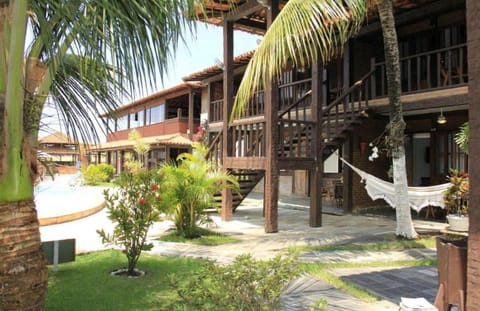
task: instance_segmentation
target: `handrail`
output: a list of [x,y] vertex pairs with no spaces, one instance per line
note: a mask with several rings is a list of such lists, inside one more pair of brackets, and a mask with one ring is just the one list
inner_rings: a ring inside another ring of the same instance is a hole
[[[465,43],[457,45],[448,47],[429,51],[402,57],[398,60],[401,62],[409,59],[413,59],[418,57],[425,56],[432,54],[440,53],[445,52],[451,51],[460,48],[465,47],[468,45]],[[385,61],[381,62],[375,63],[375,66],[384,65],[385,65]]]
[[370,70],[370,71],[357,81],[348,89],[331,103],[324,108],[323,111],[325,112],[331,109],[337,105],[342,101],[349,95],[358,88],[363,85],[363,84],[375,71],[375,69]]
[[297,106],[306,98],[311,95],[312,91],[311,89],[308,91],[300,98],[295,102],[286,107],[284,110],[278,113],[278,118],[280,118],[284,116],[290,110],[296,106]]
[[216,145],[220,139],[223,133],[223,129],[222,128],[214,138],[210,144],[209,148],[205,156],[207,160],[208,159],[209,159]]

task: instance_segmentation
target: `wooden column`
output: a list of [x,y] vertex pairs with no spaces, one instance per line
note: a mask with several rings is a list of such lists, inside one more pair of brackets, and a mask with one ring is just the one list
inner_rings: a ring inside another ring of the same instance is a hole
[[469,146],[469,174],[474,178],[470,178],[470,202],[471,206],[468,211],[469,217],[468,257],[467,270],[467,306],[466,310],[478,310],[480,303],[480,263],[480,181],[480,164],[476,159],[480,151],[480,115],[478,111],[480,104],[480,21],[480,1],[476,0],[466,0],[466,7],[467,37],[468,71],[469,93],[469,125],[470,129]]
[[[347,210],[351,211],[353,210],[352,197],[352,177],[353,173],[352,170],[345,166],[342,161],[340,165],[344,168],[342,172],[343,182],[344,187],[343,188],[343,192],[342,197],[343,195],[342,207]],[[353,141],[352,136],[348,136],[343,144],[343,148],[342,157],[351,163],[353,163],[352,150]]]
[[191,141],[194,133],[194,122],[193,118],[194,108],[194,92],[191,88],[189,92],[188,112],[188,136]]
[[[233,58],[233,42],[234,38],[233,33],[233,22],[225,21],[223,28],[224,45],[223,49],[224,53],[223,91],[223,124],[222,128],[223,132],[222,149],[222,153],[223,163],[226,163],[225,159],[232,154],[232,148],[233,144],[231,132],[228,127],[228,121],[232,111],[233,103],[234,81]],[[232,220],[232,216],[233,210],[232,205],[233,199],[231,190],[226,189],[222,191],[222,201],[221,216],[222,220],[227,221]]]
[[315,166],[310,172],[310,213],[309,222],[311,227],[320,227],[322,224],[322,195],[321,190],[323,183],[323,151],[322,128],[322,120],[323,94],[323,65],[319,62],[315,62],[312,66],[312,117],[316,122],[312,140],[312,145],[315,156]]
[[[266,159],[264,183],[264,212],[265,218],[264,227],[266,233],[271,233],[278,232],[278,209],[279,187],[279,172],[277,156],[278,132],[278,127],[277,123],[278,115],[278,86],[273,77],[266,77],[265,98],[265,115],[266,125],[264,130],[266,139]],[[269,0],[266,10],[267,22],[267,30],[275,18],[278,14],[278,0]]]

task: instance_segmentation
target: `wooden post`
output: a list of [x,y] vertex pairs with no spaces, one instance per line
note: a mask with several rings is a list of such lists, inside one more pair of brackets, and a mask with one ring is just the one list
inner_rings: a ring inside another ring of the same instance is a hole
[[480,33],[477,29],[480,29],[480,2],[476,0],[467,0],[466,5],[467,41],[469,97],[469,126],[470,130],[469,145],[469,170],[470,176],[475,176],[475,178],[470,178],[470,204],[473,206],[468,210],[469,218],[469,230],[467,264],[467,297],[466,310],[476,310],[480,304],[480,263],[480,208],[477,206],[480,201],[480,180],[478,177],[480,174],[480,165],[476,158],[480,151],[480,116],[478,109],[480,102]]
[[192,140],[194,128],[194,122],[193,118],[194,108],[194,90],[190,89],[189,93],[188,112],[188,136],[190,140]]
[[321,191],[323,183],[323,151],[322,130],[322,122],[323,92],[323,65],[319,62],[315,62],[312,66],[312,117],[316,122],[314,132],[312,139],[312,148],[315,154],[315,166],[310,172],[310,213],[309,222],[311,227],[318,227],[322,225],[322,195]]
[[[277,156],[278,132],[278,127],[277,123],[278,115],[278,86],[274,77],[266,77],[265,98],[265,118],[266,124],[265,128],[266,140],[266,159],[264,183],[264,210],[265,220],[264,225],[266,233],[271,233],[278,232],[278,209],[279,187],[279,172]],[[278,4],[278,0],[269,0],[267,9],[267,30],[279,12]]]
[[[223,129],[222,153],[223,163],[226,163],[226,158],[232,155],[232,149],[233,143],[231,131],[229,131],[228,122],[232,111],[233,103],[234,81],[233,58],[233,42],[234,38],[233,33],[233,22],[225,21],[223,26],[224,48],[223,46],[224,54],[223,90],[224,103],[223,108],[223,120],[222,131]],[[228,189],[222,190],[222,198],[221,217],[223,221],[232,221],[233,205],[232,191]]]

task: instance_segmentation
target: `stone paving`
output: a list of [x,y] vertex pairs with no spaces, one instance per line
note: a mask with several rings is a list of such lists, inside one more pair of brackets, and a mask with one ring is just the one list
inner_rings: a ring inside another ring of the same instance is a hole
[[[237,210],[232,221],[223,223],[217,215],[212,216],[215,224],[211,229],[240,239],[238,243],[209,247],[157,241],[158,236],[164,233],[167,227],[157,227],[152,229],[151,241],[155,244],[152,254],[214,259],[220,263],[230,263],[238,254],[249,253],[260,259],[268,259],[291,246],[344,244],[378,242],[384,240],[385,234],[394,234],[395,224],[393,219],[386,217],[352,215],[327,205],[324,210],[322,227],[312,228],[308,226],[308,202],[305,198],[295,197],[283,198],[279,204],[279,233],[270,234],[264,233],[262,213],[263,203],[259,194],[248,197]],[[437,284],[435,267],[364,267],[356,268],[329,269],[329,272],[368,291],[380,299],[369,303],[360,300],[310,275],[303,275],[288,285],[283,296],[284,311],[308,310],[324,297],[328,303],[328,310],[336,311],[351,310],[368,310],[377,311],[398,310],[398,304],[401,297],[424,297],[432,303],[436,293]],[[300,260],[311,262],[345,262],[364,263],[368,262],[428,259],[434,259],[436,255],[435,249],[412,249],[404,251],[354,251],[310,252],[302,255]],[[414,222],[417,231],[439,231],[445,228],[446,224],[416,220]]]

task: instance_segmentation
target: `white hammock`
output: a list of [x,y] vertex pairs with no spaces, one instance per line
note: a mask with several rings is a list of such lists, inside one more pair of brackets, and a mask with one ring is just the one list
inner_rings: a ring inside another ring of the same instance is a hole
[[[420,187],[408,187],[409,204],[411,208],[418,212],[423,208],[427,206],[438,206],[444,209],[443,193],[450,185],[450,183],[445,183],[440,185]],[[365,183],[365,188],[368,194],[373,200],[380,199],[384,199],[391,207],[395,208],[395,192],[393,183],[388,182],[378,178],[357,168],[342,158],[339,158],[361,177],[361,181]]]

